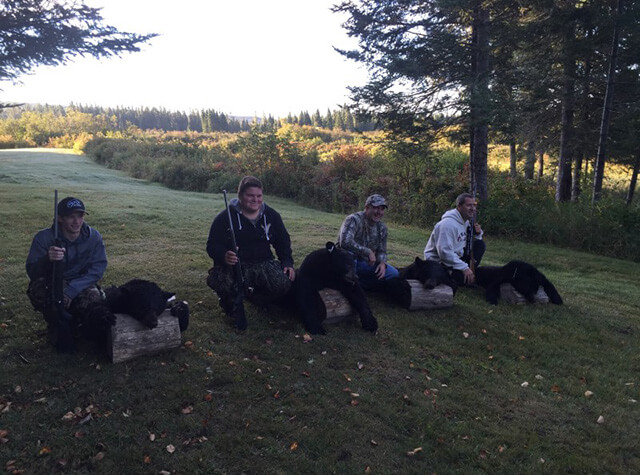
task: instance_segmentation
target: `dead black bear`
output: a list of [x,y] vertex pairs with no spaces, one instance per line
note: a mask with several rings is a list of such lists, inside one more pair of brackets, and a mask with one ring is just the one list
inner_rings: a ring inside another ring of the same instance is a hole
[[476,278],[478,285],[482,286],[486,291],[485,296],[487,301],[492,304],[497,305],[500,294],[500,284],[507,283],[513,285],[514,289],[523,295],[529,303],[533,303],[536,292],[541,285],[552,303],[560,305],[564,302],[555,287],[535,266],[526,262],[517,260],[513,260],[503,266],[481,266],[476,269]]
[[298,270],[293,290],[299,314],[307,330],[313,334],[325,334],[326,332],[322,324],[326,314],[323,303],[318,293],[322,288],[331,288],[340,291],[358,313],[360,317],[362,328],[375,333],[378,328],[378,324],[368,304],[366,296],[357,279],[353,257],[347,252],[337,247],[331,242],[327,242],[325,248],[311,252],[304,260]]
[[411,304],[411,288],[407,280],[419,280],[426,289],[433,289],[442,283],[452,288],[454,295],[457,289],[457,284],[444,267],[438,262],[426,260],[426,261],[417,256],[411,265],[399,269],[399,277],[385,281],[385,292],[392,300],[405,308],[409,308]]
[[133,279],[118,287],[110,287],[105,289],[106,303],[111,312],[128,314],[145,325],[149,328],[155,328],[158,324],[158,316],[163,313],[165,309],[170,308],[172,315],[179,319],[180,332],[185,331],[188,325],[189,317],[189,309],[186,301],[170,301],[175,295],[174,293],[166,292],[153,282],[140,279]]

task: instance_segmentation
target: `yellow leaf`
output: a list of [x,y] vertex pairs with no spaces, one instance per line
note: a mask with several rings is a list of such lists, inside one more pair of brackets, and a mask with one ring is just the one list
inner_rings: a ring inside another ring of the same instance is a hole
[[413,456],[422,451],[422,447],[418,447],[414,449],[407,452],[408,457],[409,456]]
[[298,443],[294,441],[290,446],[290,450],[293,451],[297,449],[298,447]]

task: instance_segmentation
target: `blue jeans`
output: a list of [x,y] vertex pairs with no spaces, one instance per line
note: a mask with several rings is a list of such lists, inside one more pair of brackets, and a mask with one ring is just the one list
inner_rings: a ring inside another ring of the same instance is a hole
[[358,276],[361,287],[365,290],[379,291],[383,290],[384,282],[385,281],[399,276],[398,270],[394,267],[387,263],[384,278],[379,280],[375,274],[377,263],[373,265],[369,265],[367,261],[356,259],[356,272]]

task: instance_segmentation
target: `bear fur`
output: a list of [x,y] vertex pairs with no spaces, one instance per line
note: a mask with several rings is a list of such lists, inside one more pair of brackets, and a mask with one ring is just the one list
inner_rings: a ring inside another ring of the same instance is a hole
[[411,288],[407,280],[419,280],[426,289],[433,289],[441,284],[451,287],[455,296],[458,285],[443,266],[438,262],[426,260],[416,257],[413,263],[408,266],[399,269],[399,276],[385,282],[385,290],[388,296],[395,302],[406,308],[410,308],[412,296],[411,293]]
[[133,279],[118,287],[110,287],[105,289],[106,298],[105,303],[111,312],[128,314],[151,329],[158,326],[158,316],[163,313],[166,308],[170,308],[172,315],[179,319],[180,332],[187,329],[189,317],[189,308],[186,301],[170,301],[176,294],[163,291],[155,282],[139,279]]
[[555,287],[536,267],[529,263],[517,260],[513,260],[503,266],[479,266],[476,270],[476,283],[485,289],[485,296],[487,301],[492,304],[497,305],[500,294],[500,285],[504,283],[508,283],[512,285],[514,289],[523,295],[529,303],[533,303],[534,299],[539,287],[542,286],[548,297],[551,302],[557,305],[561,305],[563,301]]
[[335,246],[334,242],[327,242],[324,248],[311,252],[303,261],[297,273],[293,288],[297,309],[306,329],[312,334],[327,334],[321,322],[327,317],[324,306],[318,291],[324,288],[330,288],[340,291],[360,316],[362,328],[375,333],[378,328],[378,324],[370,308],[365,294],[359,283],[356,275],[354,258],[346,251]]

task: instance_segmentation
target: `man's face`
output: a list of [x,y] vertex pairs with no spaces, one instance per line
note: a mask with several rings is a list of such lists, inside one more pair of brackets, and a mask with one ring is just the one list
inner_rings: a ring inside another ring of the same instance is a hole
[[239,197],[239,201],[240,207],[243,212],[250,214],[259,211],[263,202],[263,193],[261,188],[257,187],[250,187],[245,189],[243,193]]
[[84,222],[84,213],[81,211],[77,211],[67,216],[60,216],[59,221],[63,234],[68,237],[78,236]]
[[377,222],[381,221],[384,215],[386,208],[385,206],[377,206],[367,205],[364,211],[365,217],[368,221],[373,222]]
[[462,217],[465,221],[470,219],[475,216],[476,210],[476,204],[474,198],[465,198],[464,202],[457,206],[458,211],[459,211]]

